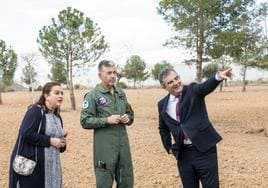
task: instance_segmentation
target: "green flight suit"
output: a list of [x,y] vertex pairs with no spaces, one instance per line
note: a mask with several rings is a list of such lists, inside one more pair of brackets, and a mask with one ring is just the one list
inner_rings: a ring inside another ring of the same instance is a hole
[[118,188],[132,188],[134,183],[132,162],[126,126],[123,124],[108,124],[107,120],[110,115],[120,115],[127,114],[130,120],[128,124],[129,125],[133,123],[134,114],[124,92],[119,88],[115,87],[113,95],[99,83],[95,88],[85,95],[82,107],[80,121],[81,124],[84,129],[94,129],[94,167],[95,171],[97,188],[111,188],[115,178]]

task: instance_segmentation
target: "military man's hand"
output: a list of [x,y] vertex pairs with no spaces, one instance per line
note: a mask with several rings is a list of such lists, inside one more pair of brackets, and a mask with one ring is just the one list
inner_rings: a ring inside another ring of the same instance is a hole
[[118,124],[121,120],[120,115],[112,115],[108,117],[108,123],[111,124]]
[[129,118],[127,114],[123,114],[125,115],[122,115],[120,120],[122,121],[120,122],[125,124],[129,122]]

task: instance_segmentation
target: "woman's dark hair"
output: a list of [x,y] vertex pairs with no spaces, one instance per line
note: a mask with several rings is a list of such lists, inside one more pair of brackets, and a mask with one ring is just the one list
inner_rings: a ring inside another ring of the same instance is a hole
[[[43,86],[41,95],[39,99],[35,104],[38,105],[46,107],[46,110],[48,110],[45,103],[46,99],[45,100],[45,95],[49,95],[49,94],[51,91],[52,87],[57,86],[61,86],[59,82],[48,82]],[[59,108],[55,109],[55,111],[59,113],[59,109],[57,109]]]

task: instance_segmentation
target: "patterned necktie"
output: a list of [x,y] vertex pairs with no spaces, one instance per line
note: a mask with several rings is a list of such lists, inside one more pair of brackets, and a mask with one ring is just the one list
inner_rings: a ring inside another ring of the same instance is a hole
[[179,123],[180,121],[180,100],[181,96],[176,96],[177,101],[176,106],[176,119]]
[[[180,104],[181,96],[179,95],[180,96],[176,96],[177,101],[176,106],[176,118],[179,123],[180,121]],[[184,140],[188,140],[189,138],[185,132],[183,130]]]

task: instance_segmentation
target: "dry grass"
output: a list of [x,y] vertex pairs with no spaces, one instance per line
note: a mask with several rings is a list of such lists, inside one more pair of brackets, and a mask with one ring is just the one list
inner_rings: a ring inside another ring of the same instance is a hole
[[[206,98],[210,118],[213,123],[224,139],[218,146],[219,160],[220,182],[221,187],[225,188],[232,187],[259,187],[264,188],[268,187],[268,121],[268,86],[251,86],[246,93],[241,93],[239,87],[224,88],[224,92],[220,92],[216,91]],[[167,93],[163,90],[159,89],[146,89],[142,90],[126,90],[128,98],[135,112],[135,121],[134,125],[128,128],[134,166],[135,180],[135,187],[144,188],[170,188],[181,187],[174,157],[165,153],[161,143],[157,127],[157,118],[158,120],[156,105],[157,101]],[[78,90],[75,93],[77,100],[77,111],[71,111],[68,92],[65,95],[65,100],[62,110],[62,114],[64,122],[64,128],[69,132],[68,139],[68,151],[61,155],[64,178],[64,188],[80,188],[95,187],[95,179],[92,164],[92,131],[82,129],[79,122],[80,112],[79,108],[85,91]],[[26,107],[31,101],[29,92],[17,92],[15,93],[3,93],[2,96],[4,104],[0,106],[0,124],[1,128],[0,135],[0,187],[7,187],[8,178],[9,158],[12,149],[16,138],[20,122],[25,112]],[[40,94],[36,92],[36,97]]]

